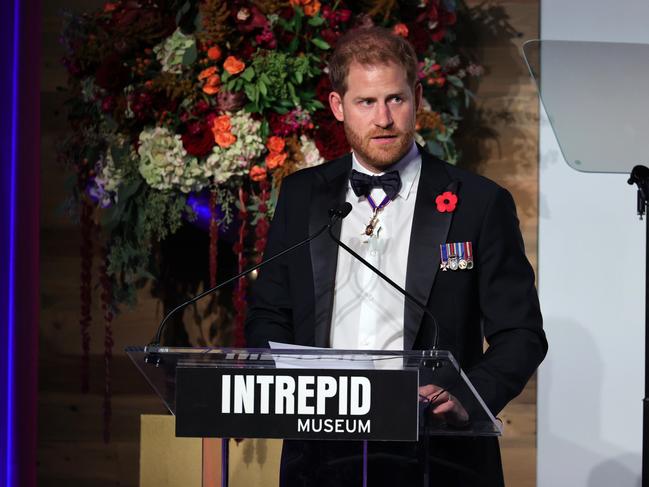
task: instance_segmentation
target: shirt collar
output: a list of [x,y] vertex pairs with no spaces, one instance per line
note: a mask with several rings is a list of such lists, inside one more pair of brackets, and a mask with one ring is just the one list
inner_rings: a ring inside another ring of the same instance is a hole
[[[395,164],[389,168],[389,171],[398,170],[402,184],[398,195],[407,200],[411,193],[415,181],[421,167],[422,159],[416,144],[414,142],[406,155]],[[359,163],[354,152],[352,150],[352,168],[359,172],[373,176],[381,175],[386,172],[377,173],[373,173],[365,168]]]

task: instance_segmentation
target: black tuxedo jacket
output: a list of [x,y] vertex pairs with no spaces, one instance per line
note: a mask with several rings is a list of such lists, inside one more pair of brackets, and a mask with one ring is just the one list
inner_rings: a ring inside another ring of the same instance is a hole
[[[452,352],[492,412],[496,414],[520,392],[545,355],[547,348],[532,269],[525,255],[514,203],[510,194],[492,181],[452,166],[432,156],[420,148],[422,165],[410,240],[405,288],[428,308],[437,319],[440,328],[439,347]],[[332,240],[322,235],[310,244],[261,269],[255,285],[246,327],[247,344],[251,347],[266,347],[269,340],[327,348],[329,342],[338,247]],[[339,206],[345,199],[351,165],[351,154],[333,161],[295,173],[284,180],[269,235],[266,254],[270,256],[303,239],[328,222],[328,209]],[[431,348],[433,336],[432,323],[419,309],[406,302],[404,320],[404,348],[409,349]],[[501,477],[497,443],[492,440],[461,442],[455,455],[483,457],[470,465],[488,478],[490,470]],[[472,241],[474,254],[474,266],[472,270],[440,271],[440,243]],[[443,192],[451,190],[458,195],[458,203],[454,212],[438,212],[434,198]],[[483,338],[488,342],[488,350],[483,351]],[[339,234],[340,224],[333,228]]]

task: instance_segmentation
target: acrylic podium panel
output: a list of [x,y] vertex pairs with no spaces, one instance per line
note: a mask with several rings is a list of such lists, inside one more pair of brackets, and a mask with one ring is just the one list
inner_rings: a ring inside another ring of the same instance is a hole
[[[178,436],[292,438],[315,439],[357,439],[415,441],[422,435],[497,436],[502,433],[501,425],[487,408],[450,352],[437,350],[412,351],[304,350],[144,347],[128,347],[127,353],[172,414],[176,415]],[[419,394],[419,386],[433,384],[459,398],[470,415],[469,423],[458,428],[439,421],[431,421],[426,402]],[[399,416],[406,419],[401,423],[395,420]],[[372,420],[370,429],[363,421]]]

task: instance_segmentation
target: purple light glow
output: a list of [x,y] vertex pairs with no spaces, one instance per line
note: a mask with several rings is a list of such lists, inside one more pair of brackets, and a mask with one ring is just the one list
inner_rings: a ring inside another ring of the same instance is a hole
[[[208,192],[203,192],[199,193],[193,193],[188,196],[187,201],[187,205],[190,206],[196,215],[196,220],[191,222],[193,224],[206,231],[209,230],[211,215],[209,205],[210,196]],[[217,204],[216,213],[216,218],[218,222],[223,219],[223,213],[220,207]],[[222,227],[218,233],[224,233]]]
[[9,239],[8,305],[7,328],[8,332],[7,347],[7,392],[6,396],[7,406],[6,426],[7,430],[6,459],[6,485],[10,487],[14,485],[14,423],[14,356],[15,296],[15,223],[16,201],[16,189],[18,118],[18,80],[19,36],[19,12],[20,0],[14,0],[13,33],[12,90],[12,104],[11,115],[12,119],[11,140],[11,152],[10,161],[11,167]]

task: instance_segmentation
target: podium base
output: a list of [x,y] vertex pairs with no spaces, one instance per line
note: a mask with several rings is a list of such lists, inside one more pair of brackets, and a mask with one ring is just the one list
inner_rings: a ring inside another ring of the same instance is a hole
[[[221,487],[221,440],[216,438],[175,438],[175,417],[170,415],[141,415],[140,471],[140,487]],[[263,487],[276,487],[278,483],[282,440],[247,439],[241,442],[230,441],[230,487],[258,486]]]

